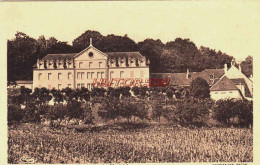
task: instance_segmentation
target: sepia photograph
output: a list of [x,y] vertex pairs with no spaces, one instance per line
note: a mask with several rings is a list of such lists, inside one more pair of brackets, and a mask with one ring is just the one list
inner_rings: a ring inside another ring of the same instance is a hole
[[201,1],[197,2],[191,1],[123,1],[119,2],[87,1],[29,2],[0,2],[1,45],[6,51],[0,55],[6,63],[1,62],[1,69],[6,72],[3,86],[6,90],[0,92],[6,105],[1,106],[1,113],[6,113],[1,128],[6,131],[6,139],[2,140],[6,147],[3,151],[8,155],[0,159],[3,164],[79,164],[186,163],[208,163],[214,165],[241,165],[256,164],[257,135],[253,132],[257,130],[254,103],[256,90],[253,85],[256,76],[253,72],[253,62],[259,54],[260,32],[260,1]]

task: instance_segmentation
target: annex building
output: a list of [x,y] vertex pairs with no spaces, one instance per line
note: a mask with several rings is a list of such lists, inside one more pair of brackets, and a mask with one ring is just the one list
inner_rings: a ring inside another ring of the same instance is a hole
[[238,69],[235,65],[235,61],[233,60],[232,60],[230,69],[227,66],[227,64],[224,65],[224,68],[220,69],[206,69],[200,72],[189,72],[188,68],[186,73],[152,73],[151,76],[153,78],[163,79],[166,78],[170,79],[170,85],[172,86],[176,86],[189,87],[191,82],[198,77],[200,77],[207,81],[210,87],[210,94],[211,98],[215,100],[224,99],[228,99],[232,98],[239,99],[246,98],[244,99],[252,100],[253,96],[253,81],[247,77],[242,73],[240,65]]
[[[124,84],[123,80],[130,79],[140,79],[144,81],[149,78],[149,60],[142,55],[138,52],[103,52],[94,47],[90,38],[90,43],[89,47],[78,53],[64,54],[47,54],[43,59],[38,59],[36,64],[34,65],[33,74],[33,89],[37,87],[38,88],[46,87],[48,89],[62,89],[68,87],[74,89],[84,87],[91,89],[93,86],[93,81],[98,80],[96,81],[105,80],[101,83],[110,83],[110,87],[118,86],[117,81],[109,81],[112,79],[122,79],[119,86]],[[98,86],[100,84],[96,83],[94,85]]]

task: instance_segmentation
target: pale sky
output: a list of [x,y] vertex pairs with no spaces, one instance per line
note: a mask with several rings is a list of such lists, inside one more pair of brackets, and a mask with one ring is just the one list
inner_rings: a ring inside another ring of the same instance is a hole
[[0,34],[5,36],[9,39],[14,38],[15,31],[21,31],[36,39],[42,34],[47,38],[54,37],[61,41],[67,41],[71,44],[73,40],[87,30],[94,30],[98,31],[103,35],[111,34],[120,35],[126,34],[132,39],[137,42],[148,38],[159,39],[164,43],[175,40],[178,37],[191,39],[199,48],[202,45],[214,49],[219,50],[233,56],[237,59],[243,59],[249,55],[255,56],[260,55],[260,1],[253,1],[249,2],[243,1],[237,1],[227,2],[223,1],[197,2],[190,1],[134,2],[102,2],[32,2],[0,3],[0,25],[3,29]]

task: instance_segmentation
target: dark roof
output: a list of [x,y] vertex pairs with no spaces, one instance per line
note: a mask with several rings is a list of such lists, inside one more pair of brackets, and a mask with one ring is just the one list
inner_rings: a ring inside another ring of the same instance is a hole
[[230,79],[235,85],[244,84],[245,84],[245,82],[244,78],[237,78],[235,79]]
[[33,84],[33,81],[27,80],[20,80],[15,82],[18,84]]
[[68,54],[50,54],[46,55],[43,59],[42,57],[42,60],[55,59],[71,59],[77,54],[79,53],[70,53]]
[[235,84],[231,83],[233,82],[225,76],[224,77],[210,88],[211,91],[219,91],[234,90],[238,90],[238,89]]
[[138,52],[107,52],[104,54],[106,54],[110,57],[114,57],[112,58],[117,57],[128,57],[139,58],[143,58],[143,56]]
[[[207,81],[207,82],[210,86],[216,83],[224,73],[224,70],[222,69],[207,69],[200,72],[190,72],[189,75],[190,75],[188,79],[187,78],[187,73],[153,73],[151,74],[151,78],[169,78],[170,80],[170,84],[173,85],[177,85],[186,86],[190,85],[191,82],[198,77],[200,77]],[[214,75],[214,79],[212,79],[211,81],[210,76],[212,74]]]

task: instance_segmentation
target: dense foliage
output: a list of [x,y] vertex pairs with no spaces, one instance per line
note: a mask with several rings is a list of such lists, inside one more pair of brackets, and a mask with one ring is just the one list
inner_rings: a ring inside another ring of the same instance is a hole
[[195,79],[191,82],[190,87],[190,92],[191,96],[195,97],[196,98],[203,98],[201,99],[209,98],[210,96],[210,92],[209,88],[210,88],[207,82],[202,78],[199,77]]
[[[81,120],[85,123],[92,123],[96,117],[101,118],[104,122],[113,121],[116,123],[124,121],[135,123],[137,121],[146,123],[151,121],[166,122],[187,127],[194,126],[211,126],[207,120],[215,120],[226,126],[235,125],[243,127],[250,127],[253,123],[253,103],[246,100],[220,100],[216,102],[207,97],[194,95],[194,93],[188,88],[158,87],[150,88],[144,87],[138,88],[120,87],[118,88],[110,88],[106,89],[100,88],[93,88],[91,92],[85,88],[75,90],[68,88],[61,90],[49,90],[45,88],[36,88],[33,93],[28,88],[22,88],[18,91],[10,88],[8,91],[8,123],[11,124],[22,122],[40,122],[44,118],[50,120],[70,120],[74,119]],[[199,90],[203,90],[201,86],[198,86]],[[53,102],[54,105],[50,105],[50,101]]]
[[[21,32],[17,32],[14,39],[8,40],[7,47],[8,45],[7,59],[8,67],[8,81],[25,80],[32,80],[32,69],[38,58],[42,58],[49,53],[77,53],[81,51],[89,45],[90,38],[93,38],[93,45],[102,51],[106,52],[123,51],[138,51],[145,56],[150,59],[150,69],[151,73],[158,72],[185,72],[188,67],[192,71],[200,71],[207,68],[223,68],[225,63],[230,63],[232,57],[224,53],[203,46],[199,48],[191,41],[188,39],[177,38],[173,41],[170,41],[165,44],[159,40],[149,39],[136,43],[126,35],[124,36],[109,35],[105,36],[96,31],[90,31],[88,30],[74,40],[72,45],[70,45],[66,42],[59,41],[53,37],[47,39],[42,35],[37,40]],[[250,56],[241,64],[243,72],[249,77],[252,73],[252,57]]]

